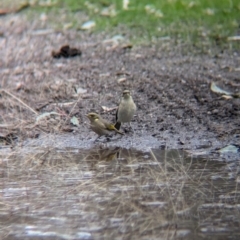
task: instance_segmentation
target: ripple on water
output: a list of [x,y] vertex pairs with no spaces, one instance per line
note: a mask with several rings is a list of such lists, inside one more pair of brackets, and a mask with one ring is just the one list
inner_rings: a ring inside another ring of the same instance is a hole
[[[115,239],[123,237],[135,236],[140,239],[165,239],[171,234],[177,238],[194,239],[201,239],[201,234],[212,237],[230,233],[234,236],[238,236],[238,229],[240,216],[239,212],[240,206],[239,202],[240,194],[236,191],[238,182],[236,170],[239,166],[234,167],[232,163],[215,161],[209,157],[201,158],[179,150],[150,149],[143,152],[138,150],[113,146],[107,148],[97,145],[92,148],[82,150],[69,148],[62,149],[50,148],[30,148],[26,151],[21,149],[5,156],[6,160],[1,163],[1,221],[0,226],[6,236],[13,236],[19,238],[49,239],[53,238],[66,239]],[[230,163],[232,168],[227,168]]]

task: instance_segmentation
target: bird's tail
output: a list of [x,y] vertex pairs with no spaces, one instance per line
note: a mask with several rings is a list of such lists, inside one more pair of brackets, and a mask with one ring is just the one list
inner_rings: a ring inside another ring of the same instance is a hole
[[117,132],[119,134],[124,135],[124,133],[120,132],[118,129],[117,130],[113,124],[109,124],[107,127],[108,130]]
[[116,122],[114,126],[117,130],[120,130],[121,124],[121,122]]

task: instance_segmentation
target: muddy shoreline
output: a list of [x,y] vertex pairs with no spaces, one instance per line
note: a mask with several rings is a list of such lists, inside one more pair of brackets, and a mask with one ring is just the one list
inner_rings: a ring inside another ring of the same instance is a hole
[[[240,104],[240,98],[224,99],[221,95],[211,92],[210,85],[213,81],[224,89],[234,92],[239,92],[239,69],[240,57],[239,52],[235,51],[218,49],[210,50],[206,53],[200,53],[194,50],[187,52],[185,46],[176,46],[170,41],[148,46],[142,46],[126,45],[127,39],[122,42],[111,42],[112,35],[97,34],[68,30],[59,32],[42,26],[36,21],[29,23],[21,15],[17,16],[7,16],[1,19],[1,30],[3,34],[0,40],[1,50],[1,96],[0,100],[1,130],[1,136],[13,135],[15,140],[35,139],[45,134],[56,135],[69,134],[70,139],[76,136],[77,141],[88,142],[79,146],[92,145],[95,134],[89,130],[85,114],[91,111],[97,112],[110,121],[114,121],[115,113],[115,108],[118,104],[123,89],[130,89],[138,109],[136,116],[133,121],[134,133],[128,133],[119,140],[112,143],[121,147],[140,146],[144,149],[151,147],[163,146],[174,149],[203,150],[209,153],[229,144],[239,144],[240,128],[239,124]],[[81,56],[66,58],[53,58],[51,52],[67,44],[82,51]],[[79,126],[75,126],[70,122],[74,115],[79,121]],[[42,118],[40,122],[35,120],[40,116],[51,112],[55,113]],[[103,111],[110,108],[114,109],[110,111]]]

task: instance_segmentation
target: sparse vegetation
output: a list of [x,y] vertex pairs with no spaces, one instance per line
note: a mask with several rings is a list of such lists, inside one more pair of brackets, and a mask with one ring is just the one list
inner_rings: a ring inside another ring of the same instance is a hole
[[[128,9],[123,9],[123,1],[116,0],[94,1],[90,1],[82,0],[78,1],[70,0],[58,0],[59,4],[58,7],[65,8],[72,12],[83,11],[87,14],[90,20],[94,20],[97,22],[96,29],[105,31],[110,30],[116,26],[127,26],[131,31],[132,38],[144,38],[150,40],[160,37],[164,37],[168,36],[172,38],[181,38],[185,40],[189,40],[193,42],[207,38],[216,41],[225,41],[227,37],[237,34],[239,30],[240,12],[240,4],[238,0],[214,0],[210,1],[206,0],[168,0],[164,1],[154,0],[149,1],[145,0],[140,1],[134,0],[129,1]],[[110,16],[102,16],[104,8],[106,11]],[[111,11],[114,12],[111,17]]]

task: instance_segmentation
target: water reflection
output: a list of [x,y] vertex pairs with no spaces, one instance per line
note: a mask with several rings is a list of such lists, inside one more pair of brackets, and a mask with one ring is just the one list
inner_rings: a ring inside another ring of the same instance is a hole
[[100,146],[91,150],[68,149],[33,149],[27,152],[15,151],[2,154],[0,167],[1,187],[1,197],[0,227],[5,239],[113,239],[117,238],[162,239],[202,239],[207,237],[211,239],[224,239],[231,233],[231,239],[238,239],[239,235],[240,203],[237,177],[238,171],[229,164],[204,158],[195,158],[180,150],[174,150],[152,149],[146,152],[124,149],[118,147],[106,148]]

